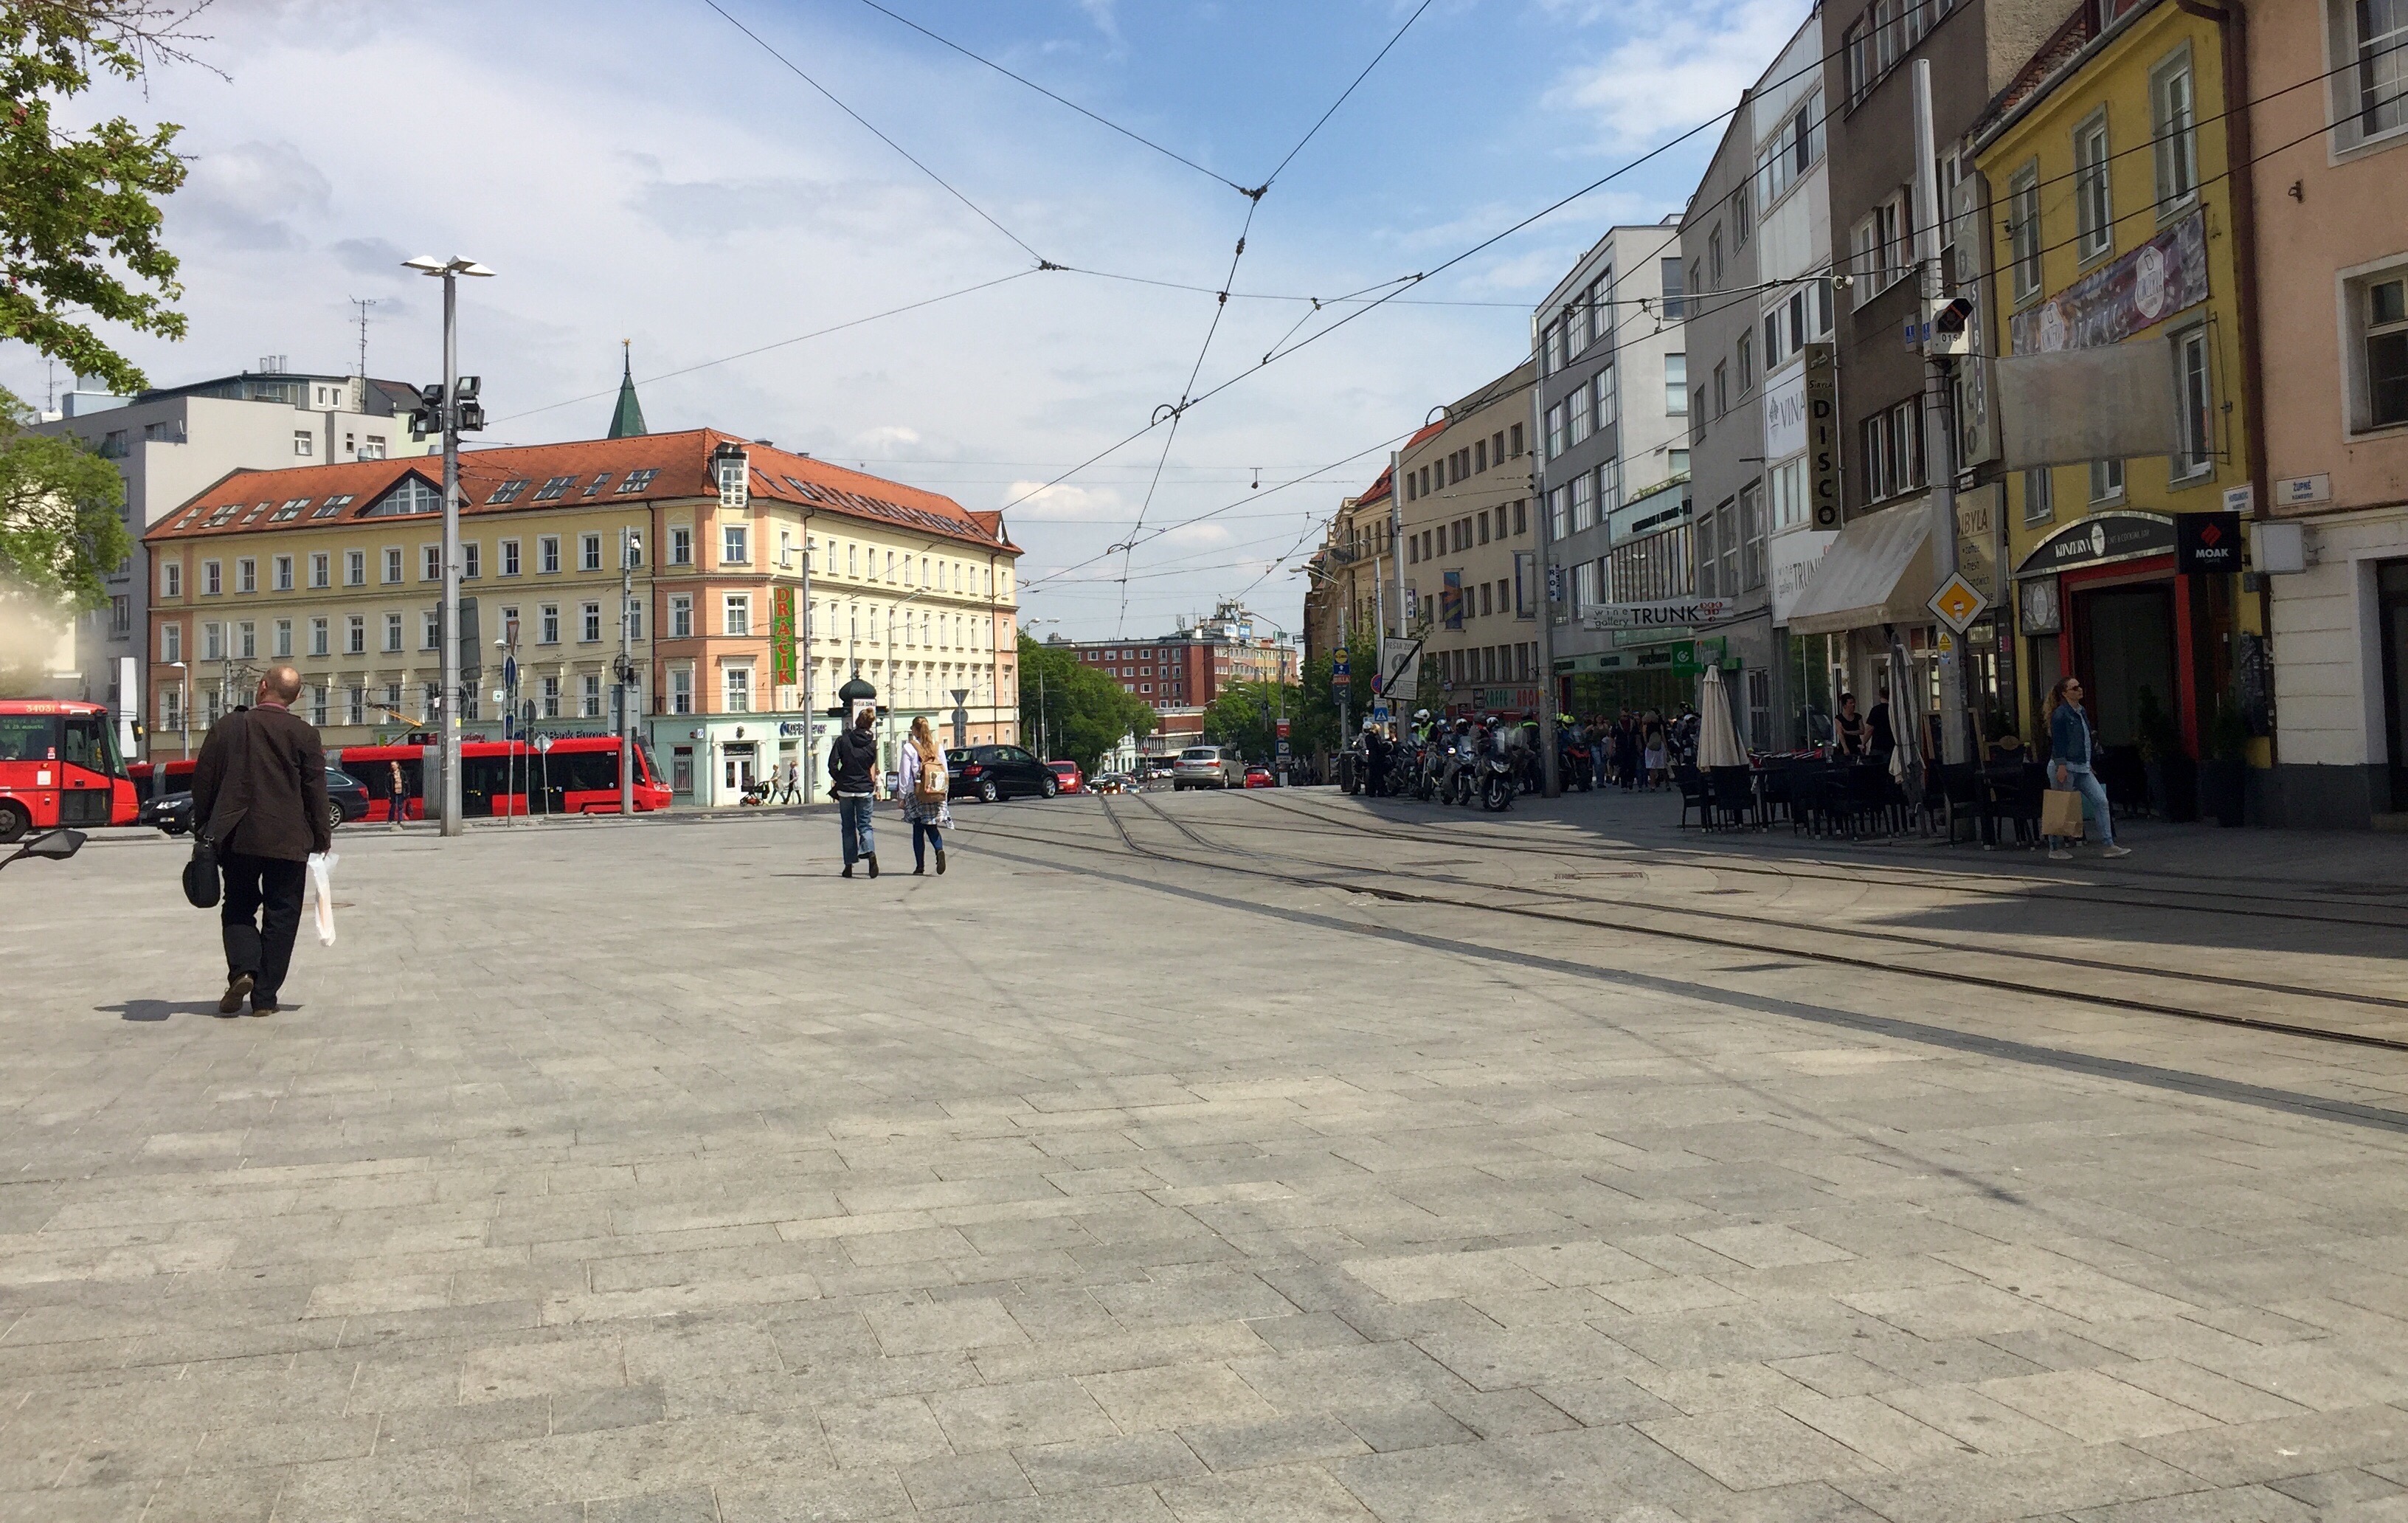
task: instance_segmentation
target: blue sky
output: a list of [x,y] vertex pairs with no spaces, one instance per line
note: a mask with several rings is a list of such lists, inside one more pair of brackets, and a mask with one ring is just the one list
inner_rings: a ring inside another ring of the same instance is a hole
[[[494,443],[590,437],[603,423],[625,338],[640,381],[1029,268],[1031,258],[698,0],[362,7],[337,0],[218,0],[202,53],[231,78],[183,68],[102,98],[106,109],[184,122],[194,180],[170,207],[169,236],[186,260],[188,341],[127,346],[161,383],[227,372],[278,352],[301,368],[350,369],[357,339],[347,297],[371,296],[370,369],[418,380],[438,357],[433,287],[393,267],[408,254],[464,252],[500,270],[465,303],[464,366],[483,374]],[[1055,271],[643,386],[653,427],[722,426],[875,470],[1010,513],[1035,615],[1075,636],[1142,635],[1240,591],[1271,621],[1293,628],[1302,598],[1295,547],[1384,460],[1377,453],[1274,494],[1270,486],[1383,441],[1519,361],[1531,304],[1604,226],[1677,212],[1719,128],[1412,293],[1415,297],[1504,306],[1389,306],[1241,381],[1186,415],[1149,507],[1159,431],[1056,488],[1027,495],[1178,399],[1214,311],[1213,296]],[[1730,104],[1806,15],[1798,0],[1437,0],[1261,199],[1234,290],[1325,298],[1430,267]],[[1217,288],[1248,206],[1227,184],[1156,155],[851,0],[720,0],[730,12],[1049,260],[1084,268]],[[1242,184],[1259,184],[1419,1],[883,0],[890,7]],[[1203,365],[1198,391],[1250,370],[1291,328],[1326,323],[1303,302],[1232,300]],[[1065,572],[1131,534],[1236,503],[1220,516],[1150,540],[1131,555]],[[0,354],[0,381],[38,399],[46,367],[18,347]]]

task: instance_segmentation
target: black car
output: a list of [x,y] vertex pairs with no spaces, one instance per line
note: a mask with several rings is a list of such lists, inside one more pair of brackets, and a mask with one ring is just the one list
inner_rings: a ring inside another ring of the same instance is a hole
[[1008,745],[982,745],[946,752],[950,797],[972,797],[989,804],[1015,796],[1056,797],[1061,784],[1054,770],[1023,748]]
[[[368,812],[370,796],[366,786],[356,779],[334,767],[325,768],[330,828],[364,818]],[[172,836],[187,833],[192,827],[193,797],[189,790],[160,796],[145,802],[137,812],[136,825],[151,825]]]

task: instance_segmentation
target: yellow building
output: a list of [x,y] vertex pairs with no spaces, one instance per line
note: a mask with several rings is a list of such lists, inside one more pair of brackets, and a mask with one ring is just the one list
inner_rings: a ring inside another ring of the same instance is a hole
[[[998,514],[968,511],[945,497],[708,429],[472,453],[461,456],[463,598],[476,600],[481,676],[466,685],[463,717],[470,733],[499,740],[507,711],[535,733],[608,732],[614,723],[614,666],[623,650],[622,590],[632,583],[624,642],[654,756],[685,802],[732,804],[751,783],[817,764],[839,687],[856,676],[872,684],[898,736],[923,713],[951,741],[958,693],[968,743],[1016,741],[1016,556]],[[247,698],[260,668],[288,661],[304,674],[302,711],[335,747],[391,740],[424,725],[439,692],[440,463],[423,458],[231,473],[146,535],[154,582],[149,639],[154,761],[190,753],[216,715]]]
[[[2190,756],[2207,755],[2216,710],[2263,668],[2258,609],[2231,572],[2177,574],[2176,551],[2182,515],[2245,510],[2250,478],[2227,143],[2221,44],[2215,25],[2167,0],[2092,0],[2067,21],[1971,135],[1976,163],[1992,197],[1987,254],[2003,415],[2015,406],[2005,373],[2017,360],[2115,345],[2144,351],[2114,357],[2143,383],[2066,408],[2062,395],[2036,400],[2035,409],[2139,408],[2171,452],[2011,470],[2005,479],[2007,559],[2013,574],[2025,732],[2041,744],[2047,695],[2060,676],[2080,675],[2108,764],[2136,789],[2144,714],[2152,704],[2178,728]],[[2238,558],[2239,524],[2191,525]]]

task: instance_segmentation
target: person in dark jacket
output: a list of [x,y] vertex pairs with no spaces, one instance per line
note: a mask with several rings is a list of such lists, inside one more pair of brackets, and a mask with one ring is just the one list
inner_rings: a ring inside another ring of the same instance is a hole
[[[2083,704],[2086,690],[2077,677],[2060,679],[2049,695],[2045,724],[2050,735],[2049,784],[2054,789],[2077,791],[2083,796],[2086,827],[2094,827],[2102,845],[2101,856],[2113,858],[2130,855],[2130,850],[2115,843],[2111,803],[2093,769],[2095,736]],[[2046,838],[2049,856],[2056,860],[2071,860],[2070,842],[2057,837]]]
[[210,727],[193,774],[193,818],[217,852],[222,876],[222,931],[229,975],[218,1013],[233,1016],[248,997],[253,1016],[275,1013],[300,920],[308,855],[330,850],[330,816],[322,746],[317,730],[288,708],[300,693],[301,677],[292,666],[278,666],[261,677],[254,706],[228,715]]
[[880,876],[872,829],[873,808],[877,792],[877,742],[871,732],[876,711],[867,707],[832,744],[827,761],[832,794],[838,803],[843,869],[840,876],[851,879],[856,860],[867,860],[869,877]]

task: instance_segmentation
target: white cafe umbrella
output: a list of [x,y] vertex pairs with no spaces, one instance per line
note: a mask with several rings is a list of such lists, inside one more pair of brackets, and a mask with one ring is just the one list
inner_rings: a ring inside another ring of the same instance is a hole
[[1699,706],[1701,718],[1697,763],[1701,769],[1746,765],[1746,758],[1738,741],[1726,688],[1719,666],[1709,665],[1701,674]]

